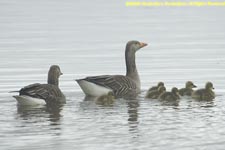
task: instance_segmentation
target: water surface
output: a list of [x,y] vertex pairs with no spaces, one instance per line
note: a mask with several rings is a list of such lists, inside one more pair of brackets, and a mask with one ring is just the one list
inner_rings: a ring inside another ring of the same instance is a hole
[[[100,0],[94,1],[51,0],[47,1],[41,0],[37,1],[33,0],[0,0],[0,111],[0,149],[20,149],[90,149],[163,149],[223,149],[225,145],[225,104],[224,100],[225,84],[224,78],[225,70],[225,27],[225,9],[221,7],[213,7],[159,8],[155,7],[151,8],[137,7],[125,8],[125,1],[117,0],[110,0],[106,1]],[[111,74],[125,74],[124,50],[126,42],[133,39],[148,43],[150,45],[137,52],[137,64],[142,84],[142,92],[136,100],[129,100],[119,99],[111,105],[106,106],[97,104],[93,101],[84,101],[84,95],[74,79],[92,75]],[[64,75],[60,79],[60,87],[67,97],[67,104],[59,108],[51,109],[44,107],[17,107],[16,102],[9,91],[17,90],[28,84],[39,82],[45,84],[48,70],[51,64],[59,64]],[[182,98],[179,104],[173,105],[162,104],[156,100],[145,100],[144,96],[148,88],[154,85],[159,81],[164,81],[168,90],[174,86],[182,88],[187,80],[191,80],[201,89],[207,81],[213,81],[217,98],[211,102],[198,102],[188,98]]]

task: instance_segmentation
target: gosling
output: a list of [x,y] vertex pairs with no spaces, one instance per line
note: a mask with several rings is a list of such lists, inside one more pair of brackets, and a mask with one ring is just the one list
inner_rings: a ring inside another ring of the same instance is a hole
[[191,96],[194,90],[191,88],[194,88],[198,86],[194,85],[192,81],[187,81],[185,87],[186,88],[182,88],[179,90],[179,94],[182,96]]
[[212,83],[211,82],[207,82],[205,86],[205,90],[203,87],[203,89],[199,89],[193,92],[192,94],[192,98],[196,100],[204,100],[209,101],[214,99],[215,98],[215,94],[213,90],[214,88]]
[[154,86],[149,89],[148,92],[155,90],[159,90],[157,89],[161,86],[164,86],[164,83],[162,82],[158,82],[157,86]]
[[160,95],[165,92],[166,92],[166,88],[164,86],[160,86],[157,90],[148,91],[145,97],[145,98],[156,99],[160,96],[158,95]]
[[115,99],[114,94],[113,96],[113,92],[109,91],[111,92],[108,92],[108,94],[100,96],[101,97],[97,97],[96,102],[96,104],[105,105],[110,105],[114,103]]
[[175,87],[173,87],[171,91],[172,92],[166,92],[162,93],[159,97],[159,100],[174,101],[176,101],[180,99],[180,97],[178,89]]

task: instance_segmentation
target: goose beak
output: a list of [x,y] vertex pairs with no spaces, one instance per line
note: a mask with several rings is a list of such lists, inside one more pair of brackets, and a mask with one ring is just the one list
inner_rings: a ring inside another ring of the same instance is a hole
[[148,45],[149,44],[140,42],[140,48],[144,47]]
[[193,84],[193,88],[196,88],[198,86],[194,85]]
[[63,75],[62,71],[60,74],[61,75]]

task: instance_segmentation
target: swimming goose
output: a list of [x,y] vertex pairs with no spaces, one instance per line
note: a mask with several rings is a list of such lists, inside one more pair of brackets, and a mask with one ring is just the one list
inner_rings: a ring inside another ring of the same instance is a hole
[[197,100],[213,100],[215,97],[215,93],[211,90],[214,89],[213,84],[211,82],[207,82],[205,86],[205,89],[199,89],[193,92],[192,94],[192,98],[196,99]]
[[196,87],[198,86],[194,85],[192,81],[187,81],[185,87],[186,88],[182,88],[179,90],[179,94],[182,96],[191,96],[193,92],[193,89],[191,89]]
[[155,90],[159,90],[157,89],[161,86],[164,86],[164,83],[162,82],[158,82],[157,86],[154,86],[149,89],[148,92]]
[[86,95],[98,97],[99,96],[104,95],[111,91],[114,95],[116,98],[123,97],[131,97],[136,96],[139,92],[140,94],[140,84],[141,86],[140,80],[136,66],[135,59],[135,54],[138,50],[147,45],[146,43],[142,43],[137,41],[129,41],[126,45],[125,53],[126,67],[126,75],[107,75],[95,76],[87,77],[83,79],[80,79],[76,80],[83,91]]
[[19,93],[20,94],[16,96],[12,96],[17,100],[18,104],[19,105],[41,105],[46,104],[48,105],[61,103],[65,103],[65,97],[61,91],[58,86],[58,79],[62,74],[60,69],[59,66],[55,65],[52,65],[49,70],[48,75],[48,84],[41,84],[37,83],[26,86],[18,91]]
[[159,97],[160,100],[172,101],[176,101],[176,100],[180,99],[180,97],[178,89],[175,87],[173,87],[171,91],[172,92],[166,92],[162,93]]
[[146,98],[157,99],[159,96],[160,95],[167,90],[166,89],[164,86],[160,86],[157,90],[148,91],[145,97]]

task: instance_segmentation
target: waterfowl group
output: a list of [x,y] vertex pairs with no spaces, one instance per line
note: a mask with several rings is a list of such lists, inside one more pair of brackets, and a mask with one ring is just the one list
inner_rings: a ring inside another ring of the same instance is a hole
[[[187,81],[184,88],[179,89],[179,90],[175,87],[172,88],[171,92],[167,92],[163,82],[159,82],[157,86],[154,86],[149,89],[146,94],[145,98],[152,99],[156,99],[170,101],[175,101],[180,99],[182,95],[183,96],[188,96],[196,100],[212,100],[215,98],[215,94],[213,91],[214,88],[212,83],[211,82],[207,82],[204,89],[199,89],[194,91],[193,88],[194,88],[198,87],[191,81]],[[159,86],[160,87],[156,90],[154,90],[155,89]]]
[[[103,104],[114,101],[114,98],[133,98],[137,96],[141,91],[141,87],[140,78],[137,69],[135,59],[135,53],[140,49],[148,45],[142,42],[136,41],[129,41],[126,45],[125,51],[126,71],[126,75],[109,75],[91,76],[81,79],[76,80],[83,92],[88,96],[98,97],[96,101]],[[58,65],[52,65],[49,70],[48,75],[48,80],[47,84],[43,84],[37,83],[26,86],[18,91],[20,95],[13,96],[17,101],[19,105],[35,105],[44,104],[48,105],[61,104],[66,102],[66,98],[59,88],[59,78],[62,74],[62,73]],[[163,82],[159,82],[157,85],[152,87],[147,91],[146,98],[163,100],[170,101],[175,101],[180,99],[180,96],[190,96],[194,99],[201,100],[211,100],[215,98],[215,93],[211,90],[214,89],[212,82],[207,82],[205,88],[194,91],[193,88],[197,87],[191,81],[187,81],[185,87],[179,90],[176,87],[172,88],[171,92],[167,92]]]

